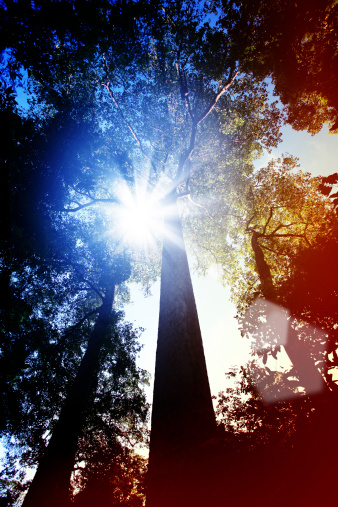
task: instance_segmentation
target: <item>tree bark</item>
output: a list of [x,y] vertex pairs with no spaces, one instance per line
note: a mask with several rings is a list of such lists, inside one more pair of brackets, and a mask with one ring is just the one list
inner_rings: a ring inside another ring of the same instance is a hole
[[264,254],[258,241],[259,235],[256,231],[252,231],[251,243],[254,254],[256,267],[259,277],[261,285],[261,289],[263,294],[265,298],[270,300],[274,300],[276,295],[272,280],[271,272],[269,266],[265,260]]
[[156,359],[150,444],[149,471],[149,484],[147,496],[147,507],[198,505],[191,502],[201,489],[201,463],[204,450],[216,435],[216,424],[208,378],[197,311],[183,237],[181,222],[174,198],[166,214],[164,234],[161,279],[160,310]]
[[106,293],[93,330],[88,342],[87,349],[83,357],[76,377],[68,393],[64,404],[43,457],[39,464],[38,468],[23,503],[21,507],[67,507],[70,503],[70,480],[74,466],[78,440],[86,417],[87,408],[97,380],[100,353],[110,327],[115,287],[112,283],[111,289]]

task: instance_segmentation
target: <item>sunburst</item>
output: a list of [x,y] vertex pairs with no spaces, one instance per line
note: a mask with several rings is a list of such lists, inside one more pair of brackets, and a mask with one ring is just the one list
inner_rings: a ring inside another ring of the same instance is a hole
[[158,191],[154,190],[151,192],[143,185],[139,184],[135,186],[134,193],[124,182],[120,187],[118,192],[119,198],[119,204],[114,210],[114,230],[122,240],[124,244],[127,244],[133,247],[145,249],[155,242],[162,234],[163,220],[162,213],[161,196]]

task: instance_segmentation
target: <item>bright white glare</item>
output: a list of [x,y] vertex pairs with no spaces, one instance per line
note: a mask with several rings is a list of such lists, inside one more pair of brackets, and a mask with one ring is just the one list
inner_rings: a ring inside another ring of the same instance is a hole
[[118,192],[120,203],[114,214],[115,227],[118,234],[126,244],[139,248],[147,248],[162,232],[162,215],[160,199],[161,196],[155,190],[150,194],[144,186],[137,186],[134,194],[127,185],[123,184]]
[[154,214],[154,209],[151,204],[153,203],[142,201],[133,201],[128,207],[124,207],[120,210],[119,217],[119,227],[123,234],[124,239],[127,243],[146,244],[151,242],[155,231],[157,227],[157,218]]
[[[284,346],[284,354],[288,354],[288,344],[292,350],[299,356],[302,346],[304,347],[303,353],[303,357],[309,353],[306,343],[311,343],[312,338],[316,338],[317,344],[317,351],[318,357],[323,356],[325,351],[327,337],[324,331],[320,329],[304,323],[302,328],[306,336],[307,340],[303,346],[299,340],[297,349],[292,343],[291,338],[291,332],[290,312],[286,309],[279,306],[271,302],[258,297],[247,310],[245,316],[245,331],[250,334],[250,330],[254,328],[261,341],[257,343],[257,349],[269,352],[271,346]],[[266,389],[265,381],[253,375],[252,380],[256,383],[257,387],[261,392],[264,402],[268,403],[292,398],[298,396],[298,391],[293,393],[282,385],[273,385],[270,390]],[[324,381],[322,375],[318,372],[317,376],[313,376],[313,370],[304,365],[301,378],[298,380],[306,384],[304,387],[307,394],[312,394],[320,392],[324,386]],[[288,362],[292,364],[291,357]],[[316,367],[314,358],[313,362]]]

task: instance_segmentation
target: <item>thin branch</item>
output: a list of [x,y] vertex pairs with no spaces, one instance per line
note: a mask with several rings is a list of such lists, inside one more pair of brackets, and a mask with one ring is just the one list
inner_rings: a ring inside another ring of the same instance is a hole
[[290,233],[288,234],[273,234],[265,235],[264,238],[269,239],[267,238],[276,237],[297,237],[302,238],[307,241],[308,241],[305,234],[296,234]]
[[[189,113],[190,117],[192,121],[192,128],[189,145],[188,149],[183,151],[180,157],[179,163],[175,179],[174,180],[178,186],[181,182],[190,177],[189,171],[186,175],[183,170],[185,165],[187,161],[191,156],[195,146],[196,134],[198,125],[209,115],[216,105],[221,96],[229,89],[235,80],[240,70],[238,70],[233,76],[231,71],[228,79],[226,83],[222,86],[220,90],[214,97],[212,101],[209,105],[199,117],[195,118],[192,114],[190,110],[190,106],[187,95],[185,95],[185,100],[188,101]],[[176,63],[178,72],[180,72],[178,63]],[[184,173],[184,177],[182,176]]]
[[125,117],[111,89],[110,85],[110,81],[106,82],[108,83],[102,85],[107,89],[109,95],[115,106],[119,112],[122,119],[125,124],[126,124],[132,135],[139,147],[143,155],[148,159],[149,159],[147,155],[144,152],[140,141],[136,133],[130,124]]
[[98,307],[85,314],[85,316],[79,320],[76,324],[72,325],[66,332],[65,334],[70,335],[73,330],[82,325],[83,321],[84,322],[90,317],[98,313],[100,309],[100,307]]
[[303,232],[305,239],[309,246],[311,246],[311,244],[307,237],[306,232],[309,225],[309,222],[306,222],[305,225],[304,232]]
[[102,295],[100,291],[87,279],[86,280],[83,276],[83,282],[88,284],[89,288],[93,291],[100,297],[103,302],[104,300],[104,295]]
[[270,210],[269,216],[267,221],[264,226],[263,230],[263,234],[265,235],[267,227],[272,218],[273,214],[273,207],[271,207]]
[[189,193],[187,194],[186,194],[190,202],[191,202],[195,205],[205,210],[209,218],[213,220],[213,218],[210,214],[207,208],[204,206],[200,204],[193,200],[190,193]]
[[187,161],[190,157],[194,149],[197,129],[197,124],[193,124],[191,133],[189,146],[188,149],[183,151],[180,157],[180,158],[176,175],[174,179],[176,186],[177,186],[190,176],[189,172],[188,171],[186,175],[184,171],[183,170],[185,165]]
[[145,152],[143,148],[140,140],[135,131],[124,115],[124,114],[119,105],[111,89],[110,82],[111,81],[107,81],[107,83],[102,83],[102,86],[105,87],[113,103],[120,114],[122,120],[128,128],[132,136],[136,142],[142,154],[150,163],[156,175],[157,169],[154,163],[148,156]]
[[[247,232],[251,231],[250,232],[254,230],[253,228],[249,228],[251,221],[255,218],[256,214],[255,212],[250,219],[246,222],[246,232]],[[239,218],[241,218],[240,216]]]
[[[91,199],[94,199],[94,197],[90,195],[90,191],[82,191],[76,188],[76,187],[73,183],[72,188],[74,191],[76,193],[82,196],[84,196]],[[78,205],[77,201],[73,201],[76,202]]]
[[308,245],[311,247],[311,244],[306,235],[307,234],[304,234],[304,238]]
[[218,263],[220,260],[214,252],[209,248],[202,244],[198,241],[195,240],[196,245],[197,243],[198,248],[203,250],[207,252],[209,254],[215,259],[215,263]]
[[90,206],[94,205],[98,203],[115,203],[119,202],[115,199],[111,198],[103,198],[99,199],[93,199],[90,201],[86,203],[80,204],[76,201],[71,201],[76,203],[78,205],[75,207],[63,208],[59,209],[59,211],[66,212],[70,212],[70,213],[79,211]]
[[288,257],[291,256],[287,253],[285,253],[277,252],[271,248],[268,247],[261,243],[260,242],[260,246],[261,248],[271,252],[278,256],[281,255]]
[[234,82],[238,75],[240,71],[240,69],[238,69],[236,73],[232,76],[232,71],[230,74],[229,78],[226,83],[222,86],[220,90],[214,97],[212,101],[209,105],[196,121],[196,126],[200,123],[209,115],[216,105],[218,101],[221,97],[231,86]]
[[284,228],[292,227],[294,225],[298,225],[297,222],[293,222],[295,223],[285,224],[280,224],[267,236],[275,235],[276,232],[281,229]]
[[[82,281],[88,285],[90,289],[96,293],[100,298],[103,302],[104,301],[104,297],[94,284],[89,280],[85,278],[83,273],[82,272],[83,266],[76,263],[69,262],[71,263],[68,263],[72,266]],[[81,290],[88,290],[88,288],[86,289],[82,289],[81,287]]]
[[255,196],[254,194],[252,185],[250,183],[249,187],[249,191],[250,191],[253,202],[255,202]]
[[[82,191],[78,189],[77,189],[75,185],[72,185],[74,192],[82,196],[84,196],[91,199],[91,200],[95,200],[95,196],[94,198],[90,193],[90,191]],[[109,196],[109,197],[106,198],[112,198],[111,195],[111,194],[106,188],[102,187],[97,187],[97,190],[102,190],[105,194]],[[76,201],[72,201],[75,202],[78,204],[80,204]]]
[[192,114],[189,98],[189,93],[188,89],[186,76],[184,71],[182,72],[180,68],[179,61],[179,55],[176,63],[176,67],[179,79],[180,87],[180,91],[182,100],[184,100],[188,114],[193,123],[195,123],[195,120]]

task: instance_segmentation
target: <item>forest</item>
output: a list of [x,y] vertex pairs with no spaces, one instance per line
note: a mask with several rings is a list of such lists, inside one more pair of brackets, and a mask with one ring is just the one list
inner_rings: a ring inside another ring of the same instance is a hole
[[[1,0],[0,5],[0,85],[1,151],[0,280],[2,299],[0,310],[0,507],[172,507],[332,505],[336,502],[338,404],[338,172],[327,173],[322,166],[314,176],[291,152],[274,158],[270,152],[281,145],[283,126],[314,135],[326,128],[333,137],[338,133],[338,0]],[[224,371],[224,384],[220,393],[211,392],[191,274],[202,276],[217,269],[219,283],[229,289],[239,331],[252,350],[248,361]],[[146,299],[157,281],[161,285],[155,371],[146,371],[139,363],[144,330],[125,318],[133,286],[141,287]],[[268,153],[267,163],[260,168],[256,161]],[[150,381],[153,386],[152,399],[146,394]]]

